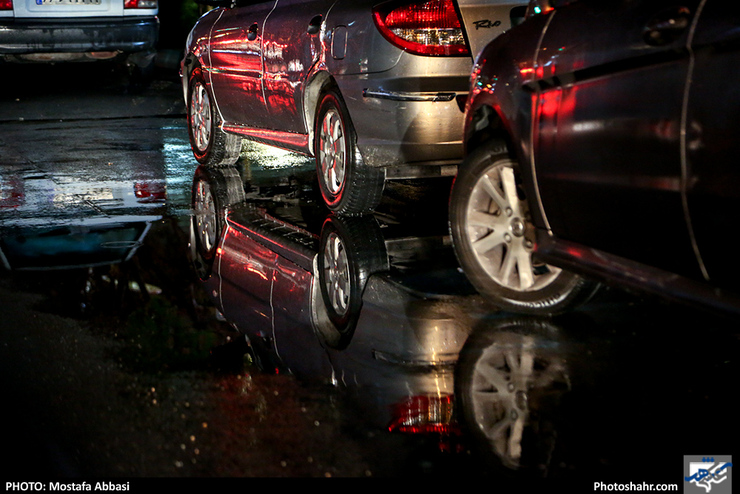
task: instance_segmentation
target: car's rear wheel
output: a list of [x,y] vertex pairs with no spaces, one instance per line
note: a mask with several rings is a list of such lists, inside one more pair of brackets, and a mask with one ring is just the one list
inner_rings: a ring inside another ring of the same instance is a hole
[[492,142],[475,149],[462,163],[453,187],[450,203],[450,221],[455,251],[466,275],[479,292],[489,297],[492,302],[505,309],[534,314],[550,314],[564,311],[589,300],[598,286],[573,273],[539,261],[534,257],[535,233],[523,188],[520,182],[516,163],[502,150],[501,144]]
[[224,132],[220,126],[220,119],[211,95],[203,79],[201,70],[196,68],[191,75],[189,83],[188,100],[188,129],[191,146],[194,155],[198,162],[206,166],[227,166],[236,163],[240,155],[242,141],[240,136]]
[[318,180],[323,199],[329,209],[340,214],[355,215],[366,213],[375,208],[381,200],[385,179],[383,170],[365,166],[356,146],[356,135],[341,97],[336,91],[329,90],[324,95],[320,103],[316,121],[314,150],[316,155]]

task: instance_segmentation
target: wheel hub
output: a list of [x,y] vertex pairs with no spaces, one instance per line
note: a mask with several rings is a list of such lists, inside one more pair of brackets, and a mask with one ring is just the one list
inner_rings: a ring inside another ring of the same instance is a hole
[[534,230],[528,219],[528,204],[521,196],[513,165],[510,160],[501,160],[484,169],[474,185],[468,200],[466,225],[468,238],[473,253],[479,266],[498,284],[504,288],[520,292],[539,290],[552,282],[560,271],[549,266],[544,270],[533,260],[534,238]]
[[519,218],[514,218],[510,224],[510,229],[512,233],[515,237],[522,237],[525,232],[525,223]]
[[321,169],[324,183],[331,194],[338,194],[343,187],[345,175],[345,137],[340,118],[336,111],[328,111],[324,117],[320,132]]

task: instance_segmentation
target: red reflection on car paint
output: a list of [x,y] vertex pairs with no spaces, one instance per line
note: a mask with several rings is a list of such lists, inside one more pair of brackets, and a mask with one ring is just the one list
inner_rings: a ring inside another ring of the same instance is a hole
[[263,271],[262,266],[257,264],[252,263],[248,263],[245,265],[245,269],[249,272],[254,274],[260,277],[264,280],[266,281],[269,279],[267,274]]
[[213,53],[214,57],[218,56],[218,63],[219,71],[223,71],[227,70],[232,72],[241,74],[250,73],[259,73],[262,69],[262,64],[258,58],[243,57],[243,53],[232,53],[219,50],[217,53],[214,49]]

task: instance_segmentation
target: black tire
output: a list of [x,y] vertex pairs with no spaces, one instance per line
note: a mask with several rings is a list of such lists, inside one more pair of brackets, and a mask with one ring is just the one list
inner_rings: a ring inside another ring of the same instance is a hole
[[362,296],[368,280],[372,274],[388,269],[388,259],[380,229],[374,218],[370,216],[342,219],[331,213],[325,221],[321,233],[318,260],[318,279],[322,301],[329,319],[345,344],[352,335],[356,326],[362,306]]
[[456,254],[463,270],[470,281],[478,291],[499,307],[517,312],[542,315],[562,312],[573,308],[589,300],[598,288],[598,284],[584,279],[574,273],[537,261],[532,255],[535,242],[535,234],[526,197],[520,182],[517,163],[512,160],[501,143],[492,141],[475,149],[461,164],[451,192],[450,205],[450,227]]
[[242,141],[240,136],[224,132],[221,128],[220,118],[212,96],[204,81],[200,67],[192,71],[189,81],[187,106],[188,114],[188,130],[191,147],[196,160],[201,164],[213,167],[233,165],[238,159],[241,151]]
[[361,215],[373,210],[380,203],[385,183],[385,175],[382,169],[365,166],[356,145],[356,135],[341,96],[335,90],[328,90],[323,96],[319,105],[315,123],[314,149],[315,153],[319,186],[324,202],[331,211],[346,215]]
[[243,181],[237,169],[232,167],[209,169],[205,167],[198,167],[194,175],[191,197],[193,213],[191,217],[191,255],[196,271],[202,280],[210,276],[213,262],[225,225],[225,208],[244,200],[246,196],[243,187]]

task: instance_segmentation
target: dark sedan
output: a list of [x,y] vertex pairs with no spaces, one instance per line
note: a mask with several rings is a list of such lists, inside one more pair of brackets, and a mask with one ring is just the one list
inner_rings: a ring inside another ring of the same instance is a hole
[[474,68],[466,114],[464,137],[467,157],[458,174],[451,197],[451,223],[455,246],[464,271],[479,290],[506,308],[527,312],[558,312],[589,299],[595,285],[585,279],[601,279],[724,310],[739,307],[735,293],[738,271],[731,259],[733,241],[718,234],[729,231],[737,210],[738,168],[733,164],[738,148],[733,121],[740,112],[740,94],[733,84],[737,72],[740,7],[715,0],[605,2],[597,0],[531,2],[526,21],[493,41],[480,55]]

